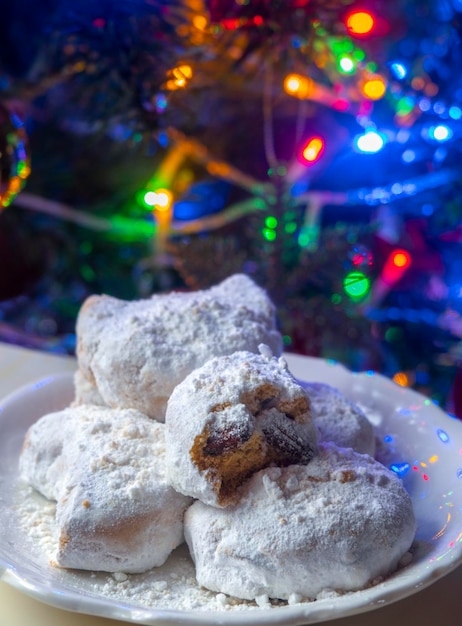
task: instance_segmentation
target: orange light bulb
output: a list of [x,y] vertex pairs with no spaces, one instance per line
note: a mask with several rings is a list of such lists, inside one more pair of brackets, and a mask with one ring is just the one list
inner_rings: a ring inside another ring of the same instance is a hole
[[318,160],[322,154],[324,150],[325,144],[324,140],[320,137],[311,137],[302,149],[301,154],[303,161],[307,164],[312,164]]
[[354,11],[347,16],[346,21],[346,26],[349,32],[353,35],[366,35],[370,33],[373,29],[375,24],[375,20],[373,15],[366,11]]
[[296,73],[292,73],[288,74],[284,80],[284,89],[287,94],[297,97],[301,99],[305,98],[312,94],[314,90],[314,83],[310,78]]
[[400,251],[395,253],[393,257],[393,262],[395,266],[400,268],[404,268],[410,264],[410,254],[404,251]]
[[393,377],[393,381],[399,385],[405,387],[409,386],[409,378],[406,373],[401,371],[402,372],[397,372]]
[[367,80],[362,86],[362,92],[364,96],[371,100],[379,100],[385,95],[387,86],[385,80],[380,76],[374,76]]

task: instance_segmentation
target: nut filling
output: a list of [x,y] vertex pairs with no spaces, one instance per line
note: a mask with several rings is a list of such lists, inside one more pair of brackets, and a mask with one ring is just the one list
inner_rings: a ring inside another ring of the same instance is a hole
[[220,505],[229,505],[237,498],[236,489],[256,472],[273,464],[281,467],[296,464],[306,465],[316,453],[310,429],[305,426],[311,421],[309,401],[304,395],[290,402],[281,399],[277,389],[270,385],[264,385],[249,393],[242,393],[239,404],[233,405],[225,404],[216,406],[210,411],[207,426],[195,439],[190,452],[191,459],[201,472],[207,472],[211,479]]

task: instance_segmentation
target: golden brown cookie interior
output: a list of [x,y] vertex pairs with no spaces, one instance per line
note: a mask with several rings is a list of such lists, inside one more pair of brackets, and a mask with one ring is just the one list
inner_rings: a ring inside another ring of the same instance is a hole
[[[237,489],[256,472],[271,465],[283,466],[309,463],[315,452],[309,437],[305,436],[304,426],[311,421],[309,401],[303,394],[292,400],[284,399],[279,388],[268,383],[260,386],[251,392],[247,390],[241,394],[239,404],[233,406],[228,403],[214,406],[211,418],[202,432],[195,437],[193,445],[190,450],[191,459],[201,472],[208,472],[211,477],[219,506],[227,506],[237,499]],[[224,423],[213,419],[225,411],[232,412],[233,410],[248,414],[248,420],[244,427],[241,419],[238,424],[233,424],[231,420]]]

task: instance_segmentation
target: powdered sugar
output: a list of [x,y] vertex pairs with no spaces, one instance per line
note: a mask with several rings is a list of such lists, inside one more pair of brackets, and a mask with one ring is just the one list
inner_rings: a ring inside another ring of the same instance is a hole
[[[40,496],[32,489],[19,483],[16,492],[16,508],[14,517],[20,528],[24,546],[19,548],[20,554],[27,554],[43,574],[44,580],[56,579],[83,596],[88,596],[150,610],[168,610],[184,612],[213,611],[227,612],[258,611],[267,606],[265,594],[259,594],[256,601],[237,600],[224,594],[207,591],[200,587],[196,581],[194,565],[184,544],[175,550],[164,565],[143,574],[135,575],[119,572],[111,574],[62,570],[50,566],[49,560],[56,548],[54,505]],[[266,487],[281,499],[286,494],[297,490],[301,480],[291,471],[282,489],[279,482],[284,470],[274,467]],[[284,605],[308,605],[311,601],[304,599],[301,594],[292,592],[286,601],[269,601],[272,608]],[[362,592],[339,593],[327,588],[315,596],[317,600],[331,600],[343,595],[354,595]],[[405,553],[398,565],[403,566],[409,564],[410,553]],[[304,521],[303,514],[298,513],[299,524]],[[128,429],[127,436],[134,435],[134,431]],[[328,505],[328,499],[323,499],[323,506]],[[318,472],[317,476],[322,477],[324,472]],[[373,583],[381,582],[378,577]]]
[[77,376],[78,396],[88,401],[96,389],[106,405],[117,408],[134,408],[159,421],[163,421],[166,403],[175,385],[184,379],[186,375],[216,355],[230,354],[237,350],[257,351],[260,343],[267,343],[274,354],[280,355],[282,348],[282,337],[276,327],[274,306],[265,292],[246,275],[236,274],[208,290],[162,294],[156,294],[149,299],[127,302],[108,296],[91,296],[81,308],[77,321],[78,348],[77,353],[81,375]]
[[334,442],[341,447],[350,447],[361,453],[365,453],[375,456],[375,438],[373,426],[360,407],[352,402],[335,388],[325,384],[317,383],[301,382],[310,400],[311,410],[313,419],[319,431],[321,440]]
[[[127,574],[120,572],[111,574],[96,572],[62,571],[64,578],[72,588],[85,594],[91,594],[103,599],[127,603],[133,606],[152,610],[193,611],[209,611],[240,612],[308,603],[300,594],[292,593],[286,601],[269,600],[267,594],[260,595],[253,601],[242,600],[219,593],[208,591],[198,585],[195,576],[195,569],[187,548],[184,544],[175,550],[164,565],[142,574]],[[21,484],[17,493],[16,510],[17,517],[25,537],[27,551],[43,570],[45,575],[49,568],[56,569],[49,562],[49,556],[56,548],[54,513],[55,505],[41,497],[31,488]],[[324,590],[317,599],[338,597],[346,594],[340,594],[331,590]]]
[[173,490],[165,481],[165,462],[164,425],[154,421],[134,410],[115,410],[108,407],[82,405],[44,416],[29,429],[20,459],[20,477],[47,497],[57,501],[56,522],[60,537],[54,557],[61,566],[85,569],[96,568],[107,571],[140,572],[162,564],[173,549],[183,541],[182,514],[191,501]]
[[[76,587],[101,597],[138,606],[186,610],[230,610],[255,609],[312,600],[334,588],[344,591],[363,589],[395,568],[414,533],[412,507],[392,480],[372,466],[333,446],[327,464],[324,450],[317,456],[317,432],[311,420],[308,399],[283,360],[271,356],[280,353],[281,337],[275,328],[274,308],[263,291],[245,276],[236,276],[204,293],[176,294],[133,303],[120,302],[106,296],[89,298],[80,312],[77,333],[80,371],[76,378],[77,392],[111,406],[74,406],[33,426],[22,454],[22,477],[48,497],[58,499],[57,507],[43,506],[44,520],[32,504],[21,513],[24,530],[47,559],[54,553],[59,566],[100,572],[61,571]],[[188,490],[197,478],[182,470],[181,459],[191,459],[203,477],[217,476],[225,488],[212,486],[212,496],[207,500],[204,489]],[[170,409],[177,395],[181,396],[174,413],[187,418],[169,431],[172,422],[167,418],[167,456],[163,444],[164,425],[150,420],[146,415],[162,422],[166,401]],[[186,513],[186,545],[181,545],[183,511],[191,502],[180,493],[200,498]],[[171,480],[174,468],[186,479],[187,487]],[[187,445],[174,455],[171,450],[186,433]],[[392,517],[400,506],[404,513],[389,524],[388,509]],[[169,511],[174,496],[184,499]],[[166,457],[169,465],[166,482],[163,475]],[[44,422],[46,435],[35,436]],[[265,340],[269,345],[254,354]],[[266,467],[247,483],[248,477]],[[376,493],[383,487],[384,500]],[[214,458],[206,466],[204,457]],[[220,507],[232,506],[222,514]]]
[[[154,568],[143,574],[128,574],[121,572],[114,573],[67,571],[63,570],[63,574],[75,589],[101,597],[150,609],[165,609],[185,611],[207,610],[212,611],[239,611],[259,608],[257,603],[244,601],[229,597],[224,594],[207,591],[197,584],[194,565],[189,555],[188,548],[184,545],[175,550],[165,564],[160,567]],[[49,556],[55,552],[57,543],[55,519],[55,504],[41,497],[37,492],[27,485],[19,484],[15,511],[27,544],[26,549],[44,571],[53,566],[49,562]],[[273,602],[271,606],[280,606],[281,602]]]
[[197,501],[185,512],[185,537],[196,565],[196,575],[199,583],[210,589],[247,599],[257,599],[258,604],[264,596],[288,599],[295,593],[302,597],[314,599],[326,589],[345,591],[363,589],[373,581],[388,575],[396,569],[402,556],[411,546],[415,531],[415,522],[411,499],[396,476],[369,456],[326,443],[320,446],[319,454],[306,465],[294,465],[284,468],[266,468],[254,475],[241,489],[239,503],[223,510]]

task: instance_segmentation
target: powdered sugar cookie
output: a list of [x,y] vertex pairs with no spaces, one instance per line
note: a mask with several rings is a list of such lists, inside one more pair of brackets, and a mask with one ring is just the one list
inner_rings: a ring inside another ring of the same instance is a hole
[[284,599],[297,595],[304,599],[313,599],[324,590],[349,591],[362,589],[378,578],[389,574],[396,569],[400,560],[413,543],[415,523],[411,500],[397,476],[369,456],[327,443],[320,445],[319,453],[306,465],[295,465],[285,468],[267,468],[254,475],[241,489],[241,498],[235,506],[222,509],[195,502],[185,514],[185,536],[195,563],[197,583],[211,590],[250,600],[263,596]]
[[86,378],[78,368],[74,375],[74,386],[75,396],[73,404],[75,406],[86,404],[105,406],[105,403],[101,397],[95,384]]
[[212,359],[189,375],[175,388],[168,402],[166,418],[167,479],[177,491],[216,506],[227,506],[238,498],[237,488],[255,472],[272,464],[285,465],[296,463],[308,463],[316,452],[317,434],[311,418],[308,400],[302,388],[289,372],[285,361],[272,356],[268,347],[261,346],[261,355],[243,351]]
[[312,417],[318,430],[321,441],[330,441],[341,447],[350,447],[361,453],[366,453],[374,457],[375,449],[375,436],[373,427],[361,409],[335,388],[326,384],[301,382],[310,400]]
[[163,564],[173,549],[183,541],[183,515],[191,500],[172,490],[165,480],[164,425],[154,421],[134,410],[114,410],[104,407],[82,405],[45,416],[29,429],[20,460],[20,476],[47,497],[57,501],[56,520],[58,547],[54,559],[59,566],[89,570],[141,572]]
[[115,408],[134,408],[159,421],[164,421],[166,403],[174,387],[192,371],[214,356],[229,354],[239,350],[257,352],[259,343],[267,343],[275,354],[280,354],[282,349],[281,336],[275,326],[275,309],[264,291],[247,276],[238,274],[207,290],[183,293],[157,294],[146,300],[127,302],[108,296],[92,296],[83,304],[77,320],[77,355],[82,375],[96,387],[105,404]]
[[51,413],[44,416],[29,428],[25,437],[19,461],[19,474],[21,478],[49,500],[57,500],[60,487],[64,479],[67,468],[63,458],[63,450],[64,442],[68,437],[70,412],[61,412]]

